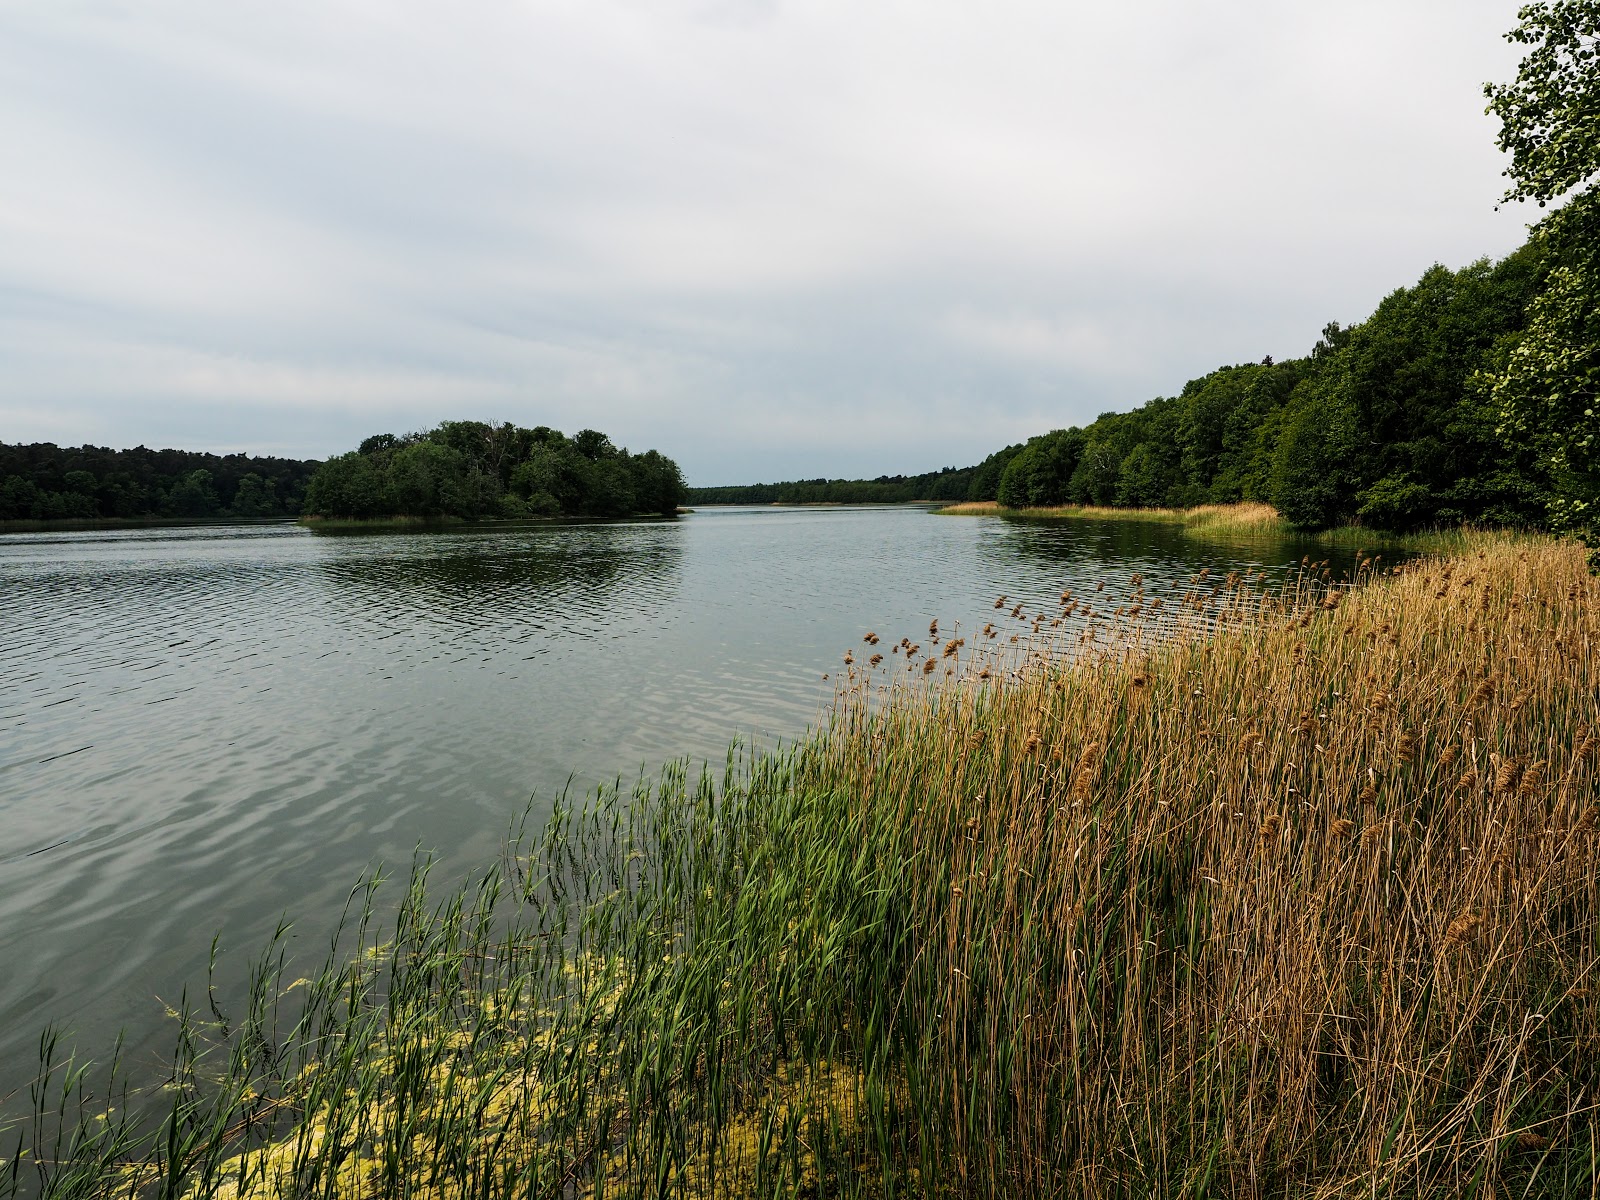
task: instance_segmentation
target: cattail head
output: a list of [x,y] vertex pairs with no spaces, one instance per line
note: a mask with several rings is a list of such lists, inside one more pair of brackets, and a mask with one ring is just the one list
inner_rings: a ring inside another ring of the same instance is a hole
[[1409,763],[1414,757],[1416,746],[1416,737],[1410,733],[1402,733],[1397,741],[1395,749],[1395,758],[1402,763]]
[[1440,766],[1447,768],[1455,762],[1459,755],[1459,751],[1457,747],[1453,745],[1447,745],[1440,752],[1438,759]]
[[1530,798],[1537,794],[1544,779],[1546,771],[1546,763],[1542,760],[1529,764],[1524,770],[1519,788],[1519,794],[1524,798]]
[[1519,760],[1512,756],[1507,756],[1500,759],[1496,767],[1493,791],[1498,794],[1511,791],[1516,787],[1522,775],[1523,767]]
[[1471,909],[1466,909],[1451,921],[1446,930],[1443,944],[1446,949],[1452,949],[1462,944],[1470,938],[1482,922],[1481,916]]
[[1330,835],[1337,839],[1347,838],[1354,827],[1354,822],[1346,818],[1339,818],[1333,822],[1330,828]]
[[1099,760],[1101,746],[1099,742],[1093,741],[1086,745],[1080,753],[1073,772],[1072,795],[1078,799],[1087,799],[1092,792],[1094,777]]

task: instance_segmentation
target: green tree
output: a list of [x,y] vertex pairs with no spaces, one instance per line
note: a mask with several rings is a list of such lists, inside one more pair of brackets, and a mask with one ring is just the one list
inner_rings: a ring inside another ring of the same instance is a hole
[[1137,507],[1156,507],[1162,504],[1168,489],[1167,479],[1157,456],[1148,442],[1140,442],[1124,457],[1119,468],[1115,496],[1118,506]]
[[585,493],[579,511],[587,515],[606,517],[624,517],[636,510],[636,503],[632,476],[627,464],[620,456],[612,456],[587,464]]
[[234,516],[247,519],[269,517],[277,514],[279,510],[273,481],[264,479],[253,471],[241,476],[230,507]]
[[1341,522],[1350,511],[1351,489],[1346,471],[1356,459],[1351,416],[1341,403],[1315,387],[1303,388],[1287,418],[1275,452],[1270,480],[1272,503],[1290,524],[1303,529],[1321,529]]
[[308,514],[325,517],[366,518],[389,512],[389,501],[382,472],[372,459],[358,452],[351,452],[328,460],[321,465],[307,486],[303,509]]
[[1535,200],[1541,207],[1591,182],[1600,171],[1600,0],[1543,0],[1523,6],[1518,13],[1519,25],[1504,36],[1507,41],[1529,47],[1512,84],[1485,84],[1489,111],[1503,122],[1497,141],[1501,150],[1511,155],[1511,163],[1504,173],[1511,181],[1504,200]]
[[1512,445],[1532,445],[1552,481],[1547,509],[1552,527],[1578,534],[1590,548],[1590,568],[1600,574],[1600,361],[1600,207],[1595,180],[1600,173],[1600,0],[1542,0],[1519,9],[1519,23],[1506,40],[1528,47],[1513,83],[1485,85],[1490,109],[1502,122],[1497,144],[1511,156],[1505,201],[1536,201],[1541,208],[1570,195],[1570,199],[1535,228],[1535,235],[1551,252],[1552,268],[1544,290],[1530,306],[1527,327],[1489,387],[1502,415],[1501,432]]
[[[1091,436],[1069,481],[1068,498],[1072,503],[1090,505],[1110,505],[1114,503],[1122,456],[1109,436]],[[1103,419],[1096,421],[1097,427],[1103,423]]]
[[476,498],[467,484],[468,467],[463,454],[449,445],[424,439],[393,452],[388,469],[388,494],[395,514],[428,518],[446,515],[477,516]]
[[42,493],[33,481],[20,475],[8,475],[0,484],[0,519],[35,519],[38,515],[37,509],[42,502]]
[[640,511],[672,517],[687,498],[687,490],[679,466],[672,460],[653,449],[629,458],[635,506]]
[[220,501],[214,486],[212,472],[201,467],[179,478],[167,495],[167,507],[175,515],[194,518],[202,518],[215,515],[220,507]]
[[91,472],[84,470],[73,470],[67,472],[63,478],[64,490],[91,498],[95,496],[98,488],[98,482]]

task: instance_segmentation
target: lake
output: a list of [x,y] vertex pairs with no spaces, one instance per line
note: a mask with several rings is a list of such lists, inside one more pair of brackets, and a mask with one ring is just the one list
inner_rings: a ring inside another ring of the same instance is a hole
[[1175,527],[1150,523],[937,517],[924,508],[710,508],[673,521],[526,525],[335,535],[289,524],[0,535],[0,1102],[32,1076],[40,1029],[55,1020],[87,1051],[102,1054],[125,1027],[134,1064],[153,1068],[171,1045],[163,1006],[202,989],[214,934],[235,979],[283,916],[314,958],[354,882],[380,862],[403,873],[417,849],[436,856],[436,875],[455,880],[494,860],[512,819],[531,801],[537,816],[565,786],[581,791],[683,757],[721,763],[733,738],[766,746],[803,734],[834,694],[829,675],[870,628],[889,641],[924,636],[930,620],[972,631],[994,617],[995,596],[1053,610],[1061,589],[1121,596],[1135,571],[1153,593],[1202,570],[1263,569],[1280,579],[1309,552],[1346,571],[1355,559],[1284,541],[1233,547],[1187,540]]

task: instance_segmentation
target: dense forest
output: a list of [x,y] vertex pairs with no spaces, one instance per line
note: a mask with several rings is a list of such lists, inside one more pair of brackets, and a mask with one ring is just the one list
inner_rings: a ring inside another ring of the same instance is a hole
[[120,450],[92,446],[60,447],[50,443],[0,445],[0,520],[43,520],[126,518],[265,518],[291,516],[299,513],[306,487],[319,463],[280,458],[214,454],[142,447]]
[[1518,375],[1553,287],[1587,243],[1572,234],[1577,211],[1564,210],[1562,237],[1541,225],[1526,245],[1497,263],[1483,260],[1456,271],[1435,264],[1416,283],[1390,293],[1364,322],[1346,328],[1331,322],[1305,358],[1225,366],[1128,412],[1103,414],[1085,427],[1058,429],[995,452],[975,467],[869,481],[823,480],[690,490],[693,503],[780,503],[991,499],[1013,508],[1075,504],[1123,507],[1175,506],[1257,500],[1273,503],[1292,525],[1310,530],[1348,523],[1395,531],[1464,523],[1515,526],[1558,525],[1597,493],[1592,436],[1571,433],[1594,413],[1548,412],[1530,403],[1518,421],[1513,387],[1533,388]]
[[1124,507],[1175,506],[1257,500],[1271,502],[1296,526],[1316,528],[1352,522],[1395,531],[1464,521],[1514,525],[1540,522],[1548,489],[1530,446],[1510,447],[1499,426],[1491,379],[1526,326],[1528,309],[1550,274],[1548,250],[1536,241],[1496,264],[1482,261],[1454,272],[1435,265],[1413,286],[1396,290],[1363,323],[1347,328],[1332,322],[1307,357],[1224,367],[1189,382],[1176,396],[1156,398],[1130,411],[1105,413],[1084,427],[1060,428],[998,451],[973,468],[873,481],[819,481],[691,490],[693,502],[993,500],[1014,508],[1075,504]]
[[1055,505],[1178,506],[1256,500],[1270,502],[1294,525],[1311,529],[1352,522],[1392,531],[1466,522],[1508,525],[1539,524],[1551,486],[1530,445],[1503,436],[1492,381],[1527,324],[1527,312],[1550,274],[1548,251],[1532,243],[1498,263],[1480,261],[1455,272],[1435,265],[1414,285],[1392,292],[1366,321],[1347,329],[1331,323],[1306,358],[1224,367],[1189,382],[1177,396],[1157,398],[1127,413],[1106,413],[1085,427],[1055,430],[995,455],[978,470],[970,496],[1014,507]]
[[640,513],[674,515],[687,493],[678,464],[653,449],[636,455],[616,447],[604,433],[586,429],[570,438],[549,427],[530,428],[473,421],[446,421],[430,431],[403,435],[381,434],[367,438],[356,450],[326,461],[311,479],[303,509],[308,515],[325,518],[440,517],[476,518],[575,515],[611,517]]

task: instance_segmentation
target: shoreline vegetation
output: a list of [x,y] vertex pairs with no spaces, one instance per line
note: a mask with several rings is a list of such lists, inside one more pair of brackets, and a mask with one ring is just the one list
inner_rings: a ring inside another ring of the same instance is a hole
[[36,1119],[0,1178],[54,1196],[742,1196],[1565,1197],[1600,1187],[1600,778],[1600,587],[1575,543],[1467,534],[1463,551],[1341,581],[1313,562],[1287,589],[1262,594],[1249,575],[1198,573],[1183,587],[1072,595],[1033,613],[1000,597],[985,628],[872,632],[842,659],[832,720],[786,753],[730,757],[720,774],[671,765],[655,780],[558,807],[547,827],[518,832],[500,866],[433,904],[420,865],[390,921],[376,880],[354,889],[345,932],[319,970],[287,961],[287,933],[261,956],[243,1009],[181,1005],[172,1070],[141,1102],[44,1039]]
[[1235,542],[1269,539],[1313,542],[1328,547],[1381,550],[1397,550],[1438,554],[1465,551],[1478,537],[1532,538],[1539,535],[1519,530],[1478,531],[1469,528],[1420,530],[1405,534],[1350,525],[1317,531],[1298,530],[1271,506],[1260,502],[1203,505],[1190,508],[1131,508],[1079,505],[1009,508],[994,500],[949,505],[935,511],[938,516],[995,516],[1042,520],[1142,521],[1178,526],[1189,536],[1199,539]]

